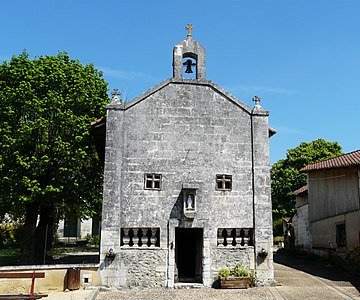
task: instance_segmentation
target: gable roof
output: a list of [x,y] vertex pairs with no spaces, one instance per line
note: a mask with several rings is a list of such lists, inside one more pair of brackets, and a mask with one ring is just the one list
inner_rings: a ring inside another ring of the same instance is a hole
[[107,105],[107,109],[112,109],[127,110],[131,108],[141,102],[145,100],[150,96],[156,93],[165,87],[171,84],[184,84],[202,86],[207,86],[211,88],[218,93],[222,95],[229,101],[250,115],[253,114],[268,116],[269,112],[265,110],[262,110],[254,112],[252,109],[234,96],[212,81],[208,80],[181,79],[173,78],[169,78],[135,98],[129,102],[121,103],[111,103]]
[[347,167],[353,167],[360,166],[360,150],[357,150],[337,157],[325,160],[317,163],[311,164],[299,170],[302,172],[308,172],[326,169],[342,168]]
[[[252,109],[240,100],[225,90],[214,82],[210,80],[200,79],[202,80],[196,79],[172,78],[168,78],[154,87],[146,91],[140,95],[128,102],[112,102],[107,105],[107,109],[114,110],[121,110],[125,111],[133,107],[139,103],[146,100],[147,98],[156,93],[167,86],[171,84],[184,84],[202,86],[207,86],[211,88],[216,92],[222,95],[229,101],[242,110],[250,115],[269,116],[269,111],[263,110],[260,106],[260,109]],[[269,127],[269,138],[276,134],[278,132],[273,128]]]
[[303,186],[292,193],[295,196],[300,196],[307,195],[308,190],[308,186],[306,185],[304,186]]

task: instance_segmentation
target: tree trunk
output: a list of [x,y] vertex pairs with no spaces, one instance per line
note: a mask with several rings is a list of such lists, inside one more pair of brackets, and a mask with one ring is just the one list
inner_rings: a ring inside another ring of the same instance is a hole
[[19,261],[20,264],[32,264],[34,260],[35,248],[34,249],[35,244],[34,242],[36,226],[37,219],[38,215],[39,205],[38,203],[30,203],[26,205],[26,213],[24,225],[23,230],[23,237],[21,247],[21,255]]
[[54,238],[54,228],[56,224],[54,209],[54,205],[49,204],[41,206],[40,211],[40,220],[35,232],[35,264],[46,264],[46,255],[45,251],[52,249]]

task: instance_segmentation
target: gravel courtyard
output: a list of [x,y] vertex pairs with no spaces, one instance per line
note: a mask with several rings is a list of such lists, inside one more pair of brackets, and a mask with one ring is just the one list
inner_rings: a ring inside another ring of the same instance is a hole
[[242,299],[257,300],[262,299],[260,300],[276,299],[271,293],[269,288],[264,288],[259,287],[255,288],[238,290],[226,290],[206,288],[196,289],[165,289],[133,290],[135,289],[112,292],[100,292],[96,299],[97,300],[115,300],[119,299],[136,300],[191,300],[204,299],[213,300],[217,299],[236,300]]
[[276,253],[274,265],[275,269],[275,278],[277,283],[276,287],[260,287],[245,289],[223,289],[201,288],[157,289],[131,289],[101,292],[97,295],[96,300],[116,300],[120,299],[133,300],[195,300],[199,299],[216,300],[295,300],[303,299],[310,300],[331,300],[356,299],[360,300],[360,277],[330,266],[314,261],[307,261],[303,259],[291,257],[280,253]]

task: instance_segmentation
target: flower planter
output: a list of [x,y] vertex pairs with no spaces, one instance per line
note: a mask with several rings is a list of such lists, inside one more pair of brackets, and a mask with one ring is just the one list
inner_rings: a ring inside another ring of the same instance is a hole
[[106,257],[110,259],[114,259],[116,255],[116,253],[112,250],[114,249],[110,248],[109,251],[108,250],[105,254]]
[[221,278],[220,280],[221,288],[226,289],[247,289],[251,282],[251,278],[249,277],[228,277],[226,278]]

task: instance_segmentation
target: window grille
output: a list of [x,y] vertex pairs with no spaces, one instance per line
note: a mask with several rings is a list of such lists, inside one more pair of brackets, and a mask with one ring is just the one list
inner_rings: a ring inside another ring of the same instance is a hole
[[144,188],[147,189],[156,190],[160,190],[161,188],[161,174],[150,173],[146,173],[144,179]]
[[228,191],[232,190],[232,176],[230,175],[221,174],[217,174],[216,177],[216,189],[219,190],[224,191]]

